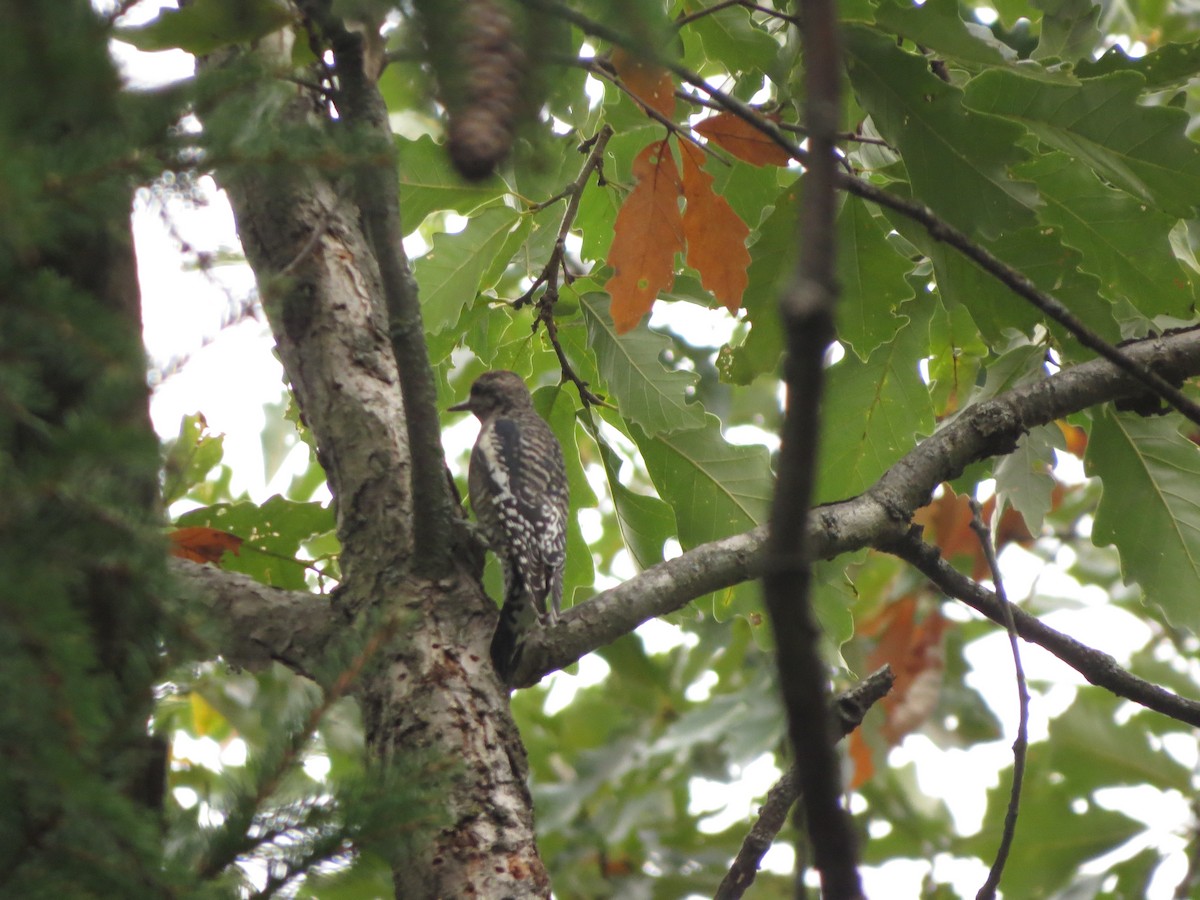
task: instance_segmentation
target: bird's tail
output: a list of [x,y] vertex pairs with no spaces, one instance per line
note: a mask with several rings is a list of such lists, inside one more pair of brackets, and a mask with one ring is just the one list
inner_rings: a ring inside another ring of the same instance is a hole
[[537,627],[541,617],[526,590],[518,583],[507,595],[490,646],[490,653],[495,671],[503,683],[509,684],[519,665],[527,636]]

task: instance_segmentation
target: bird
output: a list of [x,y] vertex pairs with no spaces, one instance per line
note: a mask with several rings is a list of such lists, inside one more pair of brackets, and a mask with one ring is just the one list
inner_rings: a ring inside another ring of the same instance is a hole
[[555,623],[561,606],[569,508],[569,488],[561,445],[544,419],[537,413],[525,381],[513,371],[496,370],[483,373],[473,382],[468,399],[449,410],[472,412],[482,424],[470,457],[467,491],[482,537],[501,562],[505,584],[502,611],[489,649],[493,665],[502,682],[509,683],[520,661],[524,642],[532,626]]

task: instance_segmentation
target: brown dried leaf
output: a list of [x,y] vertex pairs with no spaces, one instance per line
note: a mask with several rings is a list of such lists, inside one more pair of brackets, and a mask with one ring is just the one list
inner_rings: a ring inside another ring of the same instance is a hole
[[647,106],[661,113],[670,120],[674,115],[676,103],[674,92],[674,80],[668,71],[652,63],[634,56],[619,46],[611,53],[611,62],[622,82],[635,97]]
[[200,563],[218,563],[226,551],[238,555],[243,542],[241,538],[223,531],[203,526],[194,526],[177,529],[168,535],[171,546],[170,555]]
[[[888,663],[895,674],[894,687],[881,702],[886,718],[878,734],[886,746],[893,746],[926,722],[936,709],[944,676],[944,654],[941,640],[949,623],[935,610],[920,622],[916,621],[917,595],[909,594],[895,601],[858,625],[859,637],[877,639],[868,657],[867,667],[874,670]],[[869,744],[861,735],[856,739],[852,736],[850,753],[854,766],[852,787],[857,788],[867,781],[875,771]]]
[[702,284],[733,314],[739,309],[748,280],[747,272],[751,257],[745,245],[750,230],[725,199],[712,190],[713,177],[702,169],[703,152],[693,145],[680,143],[683,166],[682,184],[686,205],[683,217],[683,230],[687,243],[687,263],[699,272]]
[[1087,445],[1088,436],[1086,430],[1060,419],[1056,423],[1066,439],[1067,452],[1083,460]]
[[618,212],[608,262],[615,272],[604,287],[612,298],[611,312],[617,332],[623,333],[632,329],[649,310],[659,293],[673,286],[676,253],[684,250],[683,223],[678,202],[682,189],[679,173],[667,140],[649,144],[635,159],[632,170],[637,183]]
[[[725,112],[721,112],[705,119],[695,126],[694,130],[738,158],[757,166],[769,165],[786,166],[792,157],[769,137],[741,118]],[[765,119],[775,122],[780,121],[778,116],[764,115]]]

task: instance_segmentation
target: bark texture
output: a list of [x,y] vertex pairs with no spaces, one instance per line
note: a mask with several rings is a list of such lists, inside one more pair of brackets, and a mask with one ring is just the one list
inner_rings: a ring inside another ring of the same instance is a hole
[[[356,691],[363,710],[369,752],[387,761],[406,754],[454,761],[461,766],[444,799],[451,822],[428,846],[406,848],[408,863],[395,870],[396,897],[549,897],[548,877],[537,853],[524,754],[503,689],[491,670],[486,651],[497,610],[468,570],[433,580],[415,575],[412,459],[378,258],[363,230],[353,194],[318,170],[292,163],[231,167],[216,174],[230,197],[246,256],[255,271],[281,359],[305,421],[314,434],[335,501],[344,581],[335,593],[328,629],[386,630],[389,637]],[[281,129],[310,128],[318,141],[337,125],[299,91],[280,119]],[[306,634],[302,645],[319,656],[323,640]],[[289,643],[277,631],[266,644]]]

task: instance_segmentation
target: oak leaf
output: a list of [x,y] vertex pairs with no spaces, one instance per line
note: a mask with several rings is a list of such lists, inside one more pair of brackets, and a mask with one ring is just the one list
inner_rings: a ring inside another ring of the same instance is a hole
[[[932,532],[929,536],[941,550],[944,558],[951,561],[965,557],[971,561],[971,577],[977,581],[991,578],[990,567],[977,535],[971,526],[972,514],[967,496],[955,494],[947,488],[943,495],[913,515],[913,522]],[[998,551],[1011,542],[1023,546],[1030,546],[1034,540],[1020,513],[1010,506],[1006,506],[994,528],[994,542]],[[994,495],[981,505],[981,517],[986,524],[992,522],[996,499]],[[1057,508],[1062,498],[1061,489],[1056,486],[1052,499],[1052,508]]]
[[679,172],[667,140],[648,145],[634,160],[632,171],[637,183],[617,213],[608,262],[615,272],[604,287],[612,299],[610,311],[618,334],[628,332],[648,312],[659,293],[670,289],[674,282],[675,254],[684,250],[683,222],[679,207],[679,198],[682,188]]
[[[769,165],[786,166],[792,157],[769,137],[744,120],[729,113],[721,112],[707,118],[693,127],[695,131],[736,157],[757,166]],[[778,116],[764,115],[765,119],[775,122],[780,121]]]
[[1087,432],[1078,426],[1070,424],[1064,420],[1060,419],[1055,421],[1066,440],[1066,451],[1082,460],[1086,450],[1088,437]]
[[669,119],[673,117],[676,103],[674,80],[667,70],[651,62],[641,59],[618,47],[612,51],[611,62],[616,72],[627,89],[644,105],[657,111]]
[[192,526],[178,529],[168,534],[171,555],[199,563],[218,563],[226,551],[238,556],[243,539],[227,532],[203,526]]
[[714,178],[701,168],[704,153],[692,144],[680,143],[683,162],[682,184],[686,205],[683,217],[683,230],[687,245],[687,263],[700,273],[702,284],[733,314],[739,309],[748,280],[747,272],[751,259],[745,243],[750,230],[726,200],[712,189]]
[[[877,640],[868,656],[867,665],[872,671],[886,664],[890,665],[895,675],[894,687],[881,702],[886,718],[879,734],[889,747],[896,745],[907,735],[923,725],[936,710],[944,677],[943,635],[949,623],[935,610],[918,623],[916,619],[917,595],[909,594],[895,601],[858,625],[858,636]],[[875,772],[870,749],[859,730],[851,736],[850,755],[854,765],[851,789],[861,787]]]

